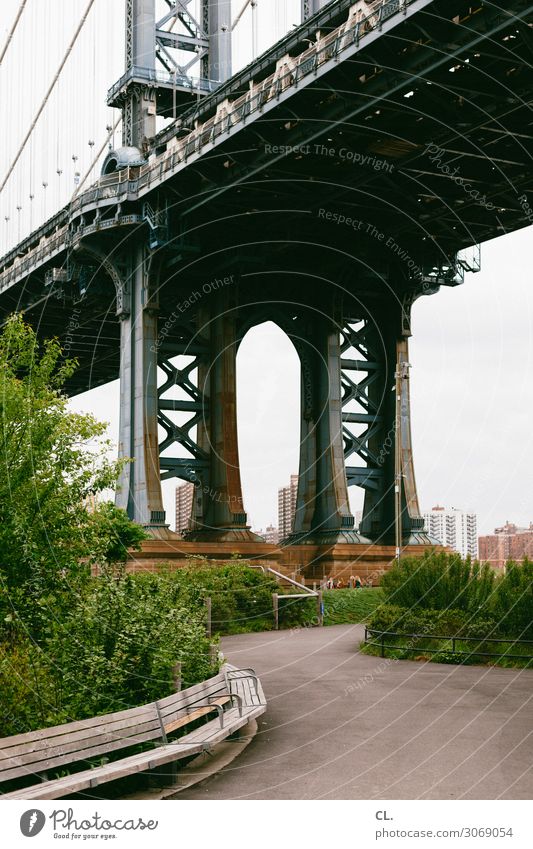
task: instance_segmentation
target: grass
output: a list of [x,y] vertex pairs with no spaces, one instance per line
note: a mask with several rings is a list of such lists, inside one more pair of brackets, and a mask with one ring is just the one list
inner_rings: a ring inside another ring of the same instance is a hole
[[[415,639],[408,637],[392,637],[388,636],[385,643],[385,654],[386,658],[426,661],[459,665],[495,665],[507,668],[523,668],[533,666],[532,653],[532,646],[525,644],[512,645],[512,637],[507,643],[473,640],[463,641],[456,639],[455,644],[456,652],[463,652],[467,654],[459,655],[452,652],[452,640],[437,640],[429,637]],[[381,656],[381,646],[369,645],[361,643],[361,652],[374,656]],[[480,653],[475,653],[480,651],[496,655],[495,657],[487,657]],[[507,654],[518,655],[524,655],[523,660],[519,657],[508,657]],[[371,638],[378,642],[379,637]]]
[[349,589],[327,590],[323,592],[324,610],[324,625],[355,623],[361,623],[366,621],[384,600],[382,589],[377,588],[363,588],[359,589]]

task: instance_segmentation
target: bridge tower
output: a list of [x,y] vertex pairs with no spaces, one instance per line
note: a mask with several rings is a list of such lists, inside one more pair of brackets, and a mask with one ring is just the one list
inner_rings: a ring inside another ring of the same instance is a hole
[[[427,543],[418,505],[411,453],[407,338],[410,332],[410,303],[385,297],[370,308],[337,299],[334,288],[316,291],[305,308],[286,299],[283,281],[255,309],[238,286],[223,287],[191,308],[187,320],[168,319],[168,283],[164,266],[177,238],[167,208],[168,200],[162,190],[143,206],[144,227],[124,258],[124,282],[118,312],[121,324],[119,453],[134,461],[124,465],[116,502],[157,539],[171,539],[163,506],[161,480],[175,477],[196,483],[189,542],[256,545],[263,541],[250,530],[242,495],[237,432],[236,355],[245,330],[269,318],[277,322],[293,340],[302,364],[301,447],[296,518],[288,546],[343,546],[404,541]],[[111,90],[108,103],[123,108],[123,149],[107,156],[114,168],[122,157],[133,168],[141,163],[156,133],[156,117],[177,115],[181,107],[211,91],[231,74],[231,0],[203,0],[203,19],[197,23],[187,11],[188,2],[168,2],[169,12],[157,22],[154,0],[126,0],[126,73]],[[348,485],[361,486],[365,493],[364,516],[358,532],[349,506]],[[304,0],[302,11],[304,19],[327,5],[321,0]],[[167,456],[172,446],[184,447],[190,458]],[[186,367],[176,366],[176,356],[193,358]],[[181,391],[181,401],[167,394],[175,386]],[[179,58],[188,52],[192,57],[189,63]],[[160,428],[167,435],[160,441]]]

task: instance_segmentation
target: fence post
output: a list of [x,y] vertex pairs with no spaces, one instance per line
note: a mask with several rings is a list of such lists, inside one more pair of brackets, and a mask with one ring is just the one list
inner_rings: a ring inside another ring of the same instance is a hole
[[176,692],[180,692],[182,688],[182,662],[177,662],[172,669],[172,676],[174,691]]
[[274,625],[275,630],[279,630],[279,597],[277,593],[273,593],[272,596],[273,603]]
[[318,626],[320,627],[324,625],[323,597],[322,591],[317,592],[317,610]]
[[453,637],[452,640],[452,653],[455,653],[455,648],[456,644],[455,637]]
[[382,631],[381,638],[381,657],[384,658],[384,634]]
[[205,599],[206,611],[206,635],[211,638],[212,632],[212,600],[210,596]]
[[209,652],[210,658],[210,664],[213,669],[217,666],[218,654],[218,649],[216,644],[211,644]]

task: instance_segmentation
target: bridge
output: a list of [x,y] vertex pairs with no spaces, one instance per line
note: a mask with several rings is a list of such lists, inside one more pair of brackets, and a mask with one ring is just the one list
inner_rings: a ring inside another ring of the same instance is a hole
[[[199,24],[185,2],[167,2],[167,12],[157,21],[155,0],[126,0],[126,68],[108,93],[108,104],[122,110],[123,144],[106,155],[99,179],[7,253],[0,262],[0,309],[3,316],[20,308],[43,336],[58,335],[81,364],[67,389],[73,395],[120,377],[120,454],[135,460],[124,468],[116,501],[154,537],[149,551],[207,552],[213,556],[236,551],[259,558],[275,555],[249,528],[240,485],[236,401],[236,353],[248,329],[271,319],[291,338],[301,362],[301,446],[297,505],[293,533],[277,556],[289,563],[314,563],[307,577],[323,574],[324,564],[345,564],[362,555],[381,568],[399,549],[418,550],[433,542],[425,535],[417,497],[410,428],[408,339],[413,302],[463,282],[465,272],[479,270],[479,244],[532,223],[531,59],[533,51],[533,3],[511,0],[504,9],[492,2],[453,0],[303,1],[301,24],[239,72],[231,76],[231,34],[236,25],[228,0],[199,4],[204,14]],[[196,483],[190,531],[180,546],[167,527],[160,482],[171,477]],[[347,497],[350,485],[364,490],[364,517],[357,530]]]

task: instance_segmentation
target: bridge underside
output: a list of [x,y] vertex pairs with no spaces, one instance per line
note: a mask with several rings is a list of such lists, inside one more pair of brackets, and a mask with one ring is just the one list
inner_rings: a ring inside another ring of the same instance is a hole
[[[141,183],[120,204],[98,189],[71,223],[72,243],[0,294],[3,313],[22,307],[44,336],[55,332],[81,364],[69,388],[73,394],[121,377],[121,453],[136,460],[126,468],[118,501],[161,538],[166,536],[160,478],[176,477],[197,483],[190,542],[261,545],[249,530],[241,494],[236,429],[235,356],[247,328],[273,319],[293,340],[302,365],[300,480],[293,546],[391,544],[399,498],[404,543],[425,543],[414,481],[409,421],[408,342],[412,304],[418,297],[435,293],[441,285],[457,285],[468,262],[458,263],[457,252],[528,224],[528,197],[532,190],[531,58],[533,54],[532,5],[518,0],[503,12],[490,3],[419,1],[379,31],[364,35],[347,55],[325,59],[312,78],[295,85],[290,73],[265,107],[231,121],[217,143],[199,141],[185,168],[153,179],[149,193],[142,196]],[[194,109],[199,128],[220,109],[272,74],[280,57],[310,49],[307,38],[329,33],[346,20],[350,5],[342,0],[312,19],[277,49],[228,82]],[[347,501],[347,485],[360,485],[366,494],[363,521],[357,534]],[[168,130],[153,145],[163,160],[173,149],[172,133]],[[6,258],[6,275],[15,260]]]

